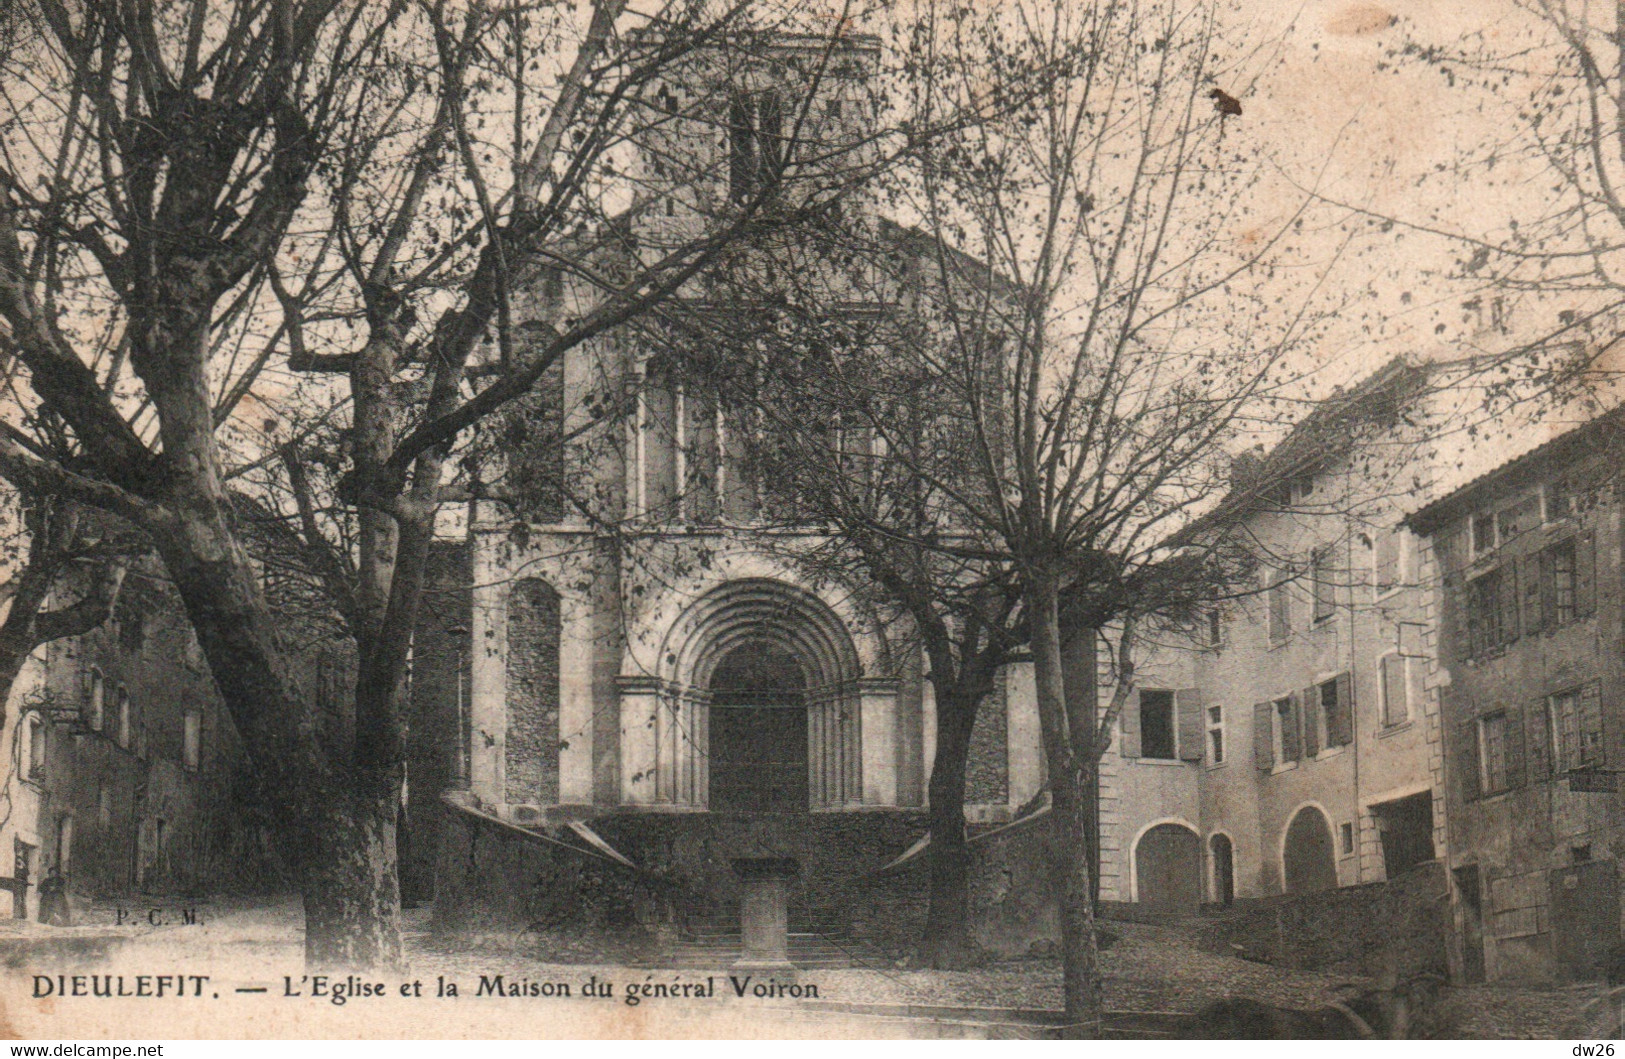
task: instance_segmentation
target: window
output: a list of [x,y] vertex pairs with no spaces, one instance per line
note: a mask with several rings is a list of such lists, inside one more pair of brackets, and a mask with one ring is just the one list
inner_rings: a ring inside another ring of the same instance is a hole
[[1139,693],[1140,757],[1162,759],[1176,759],[1174,716],[1174,696],[1172,691],[1158,690],[1144,690]]
[[105,710],[105,677],[99,668],[93,666],[90,671],[89,702],[87,713],[87,724],[92,731],[99,732],[103,730]]
[[201,752],[201,715],[196,712],[187,712],[183,718],[183,764],[189,770],[195,771],[199,768]]
[[1554,543],[1540,552],[1537,561],[1538,569],[1532,570],[1526,564],[1525,603],[1527,629],[1532,632],[1565,624],[1591,616],[1594,606],[1595,555],[1593,534],[1583,533]]
[[1470,654],[1477,655],[1518,639],[1518,613],[1513,568],[1509,563],[1475,579],[1467,585],[1467,622]]
[[1328,545],[1313,550],[1310,559],[1310,569],[1312,600],[1312,619],[1316,624],[1332,617],[1335,611],[1335,574],[1332,568],[1332,547]]
[[1603,737],[1602,714],[1597,686],[1591,684],[1585,688],[1567,691],[1550,697],[1548,701],[1555,769],[1560,772],[1601,765],[1603,761]]
[[755,195],[760,188],[770,186],[778,180],[785,160],[782,107],[777,91],[768,90],[754,93],[736,92],[729,104],[729,133],[730,155],[729,182],[730,197],[736,202],[743,202]]
[[1220,647],[1223,643],[1223,633],[1224,629],[1223,614],[1220,608],[1215,607],[1208,610],[1206,617],[1206,624],[1207,646],[1212,647]]
[[119,685],[116,694],[117,726],[116,730],[117,742],[120,747],[128,750],[131,746],[132,729],[131,704],[129,694],[125,686]]
[[1471,549],[1474,556],[1482,556],[1494,550],[1497,544],[1496,535],[1496,517],[1492,512],[1473,516],[1471,523]]
[[1506,712],[1499,712],[1479,718],[1480,779],[1481,789],[1484,794],[1493,794],[1509,789],[1508,754],[1507,738],[1508,724]]
[[1286,642],[1291,634],[1291,609],[1288,583],[1284,580],[1276,583],[1270,587],[1267,594],[1268,616],[1268,635],[1271,646],[1277,646]]
[[1564,624],[1575,619],[1576,566],[1574,541],[1569,539],[1546,550],[1550,556],[1553,607],[1552,614],[1555,624]]
[[113,802],[112,791],[107,780],[103,779],[98,785],[97,802],[98,822],[103,829],[111,826],[113,813]]
[[1341,854],[1345,856],[1352,855],[1355,847],[1354,838],[1354,828],[1352,822],[1342,822],[1339,828]]
[[23,744],[19,749],[19,759],[21,767],[21,779],[38,783],[43,778],[45,766],[46,737],[45,726],[37,714],[29,714],[20,729],[20,737]]
[[1404,584],[1408,572],[1405,568],[1408,535],[1402,528],[1395,528],[1378,534],[1374,550],[1374,586],[1376,595],[1380,597],[1396,590]]
[[1545,522],[1553,522],[1570,517],[1577,513],[1576,499],[1571,483],[1561,480],[1544,486]]
[[1540,498],[1537,494],[1526,497],[1510,507],[1499,512],[1496,517],[1497,543],[1503,546],[1515,540],[1523,534],[1537,527],[1541,521]]
[[1411,684],[1413,667],[1411,659],[1398,654],[1387,654],[1380,660],[1380,669],[1382,704],[1382,718],[1385,726],[1397,726],[1410,720],[1412,691]]
[[1301,754],[1301,736],[1297,704],[1294,697],[1288,696],[1273,701],[1273,728],[1275,760],[1278,765],[1299,761]]
[[1324,745],[1328,748],[1345,745],[1350,741],[1351,727],[1350,704],[1347,700],[1350,684],[1345,674],[1317,685],[1313,690],[1319,705],[1319,720],[1325,731]]
[[1209,763],[1216,766],[1225,762],[1225,743],[1223,710],[1222,706],[1213,706],[1206,709],[1206,721]]

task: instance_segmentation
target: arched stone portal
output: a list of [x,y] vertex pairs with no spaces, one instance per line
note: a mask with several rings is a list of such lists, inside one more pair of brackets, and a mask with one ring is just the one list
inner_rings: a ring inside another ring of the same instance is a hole
[[1286,892],[1290,894],[1310,893],[1336,888],[1337,880],[1330,823],[1319,808],[1311,805],[1302,807],[1294,816],[1287,829],[1283,845],[1283,866]]
[[1151,828],[1141,836],[1135,847],[1136,898],[1139,903],[1167,910],[1195,911],[1200,904],[1202,891],[1200,839],[1196,832],[1180,824],[1164,823]]
[[752,691],[745,656],[734,657],[735,650],[776,653],[781,670],[792,665],[800,675],[806,723],[806,806],[815,810],[895,802],[896,680],[865,678],[852,637],[839,616],[815,594],[781,581],[755,577],[720,584],[683,610],[663,636],[656,674],[620,677],[622,804],[707,809],[712,794],[713,698],[719,691],[728,696],[773,690],[770,682]]
[[808,809],[808,729],[805,676],[795,658],[787,651],[770,642],[752,641],[733,648],[712,673],[709,691],[709,808],[714,811],[800,812]]

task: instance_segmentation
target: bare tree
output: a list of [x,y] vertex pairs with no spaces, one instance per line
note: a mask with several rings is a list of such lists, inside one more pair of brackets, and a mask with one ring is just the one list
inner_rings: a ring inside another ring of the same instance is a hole
[[[1271,266],[1290,257],[1307,198],[1281,215],[1256,209],[1265,171],[1233,127],[1236,106],[1215,106],[1215,78],[1246,99],[1247,59],[1221,66],[1220,12],[1211,5],[1125,3],[1028,5],[923,18],[914,112],[953,107],[1012,82],[1015,69],[1061,71],[997,118],[931,144],[895,186],[893,204],[920,218],[906,248],[885,247],[895,276],[914,262],[915,280],[891,283],[877,322],[816,329],[777,344],[782,358],[756,381],[772,380],[792,468],[772,477],[810,500],[808,510],[837,523],[855,559],[873,573],[889,562],[905,571],[887,590],[931,593],[917,620],[958,630],[960,641],[943,645],[943,675],[974,665],[977,644],[1023,645],[1034,667],[1053,814],[1054,887],[1061,903],[1066,1011],[1074,1033],[1098,1035],[1102,1010],[1094,928],[1092,792],[1121,707],[1132,688],[1137,641],[1148,626],[1191,624],[1198,608],[1241,580],[1254,561],[1247,543],[1218,534],[1174,548],[1169,536],[1229,488],[1229,444],[1274,420],[1284,387],[1301,381],[1293,358],[1323,320],[1318,268],[1279,278]],[[1104,635],[1111,651],[1116,690],[1102,710],[1095,685],[1095,650]],[[977,63],[930,63],[934,51],[976,57]],[[880,503],[854,494],[870,481],[884,486]],[[978,621],[980,642],[962,637]]]
[[[635,15],[622,0],[596,0],[581,17],[517,5],[276,0],[64,3],[33,0],[30,45],[0,60],[0,344],[22,367],[13,394],[19,414],[59,417],[68,449],[44,452],[9,430],[0,440],[0,472],[20,489],[110,511],[151,538],[177,590],[271,803],[267,808],[304,899],[307,960],[314,965],[391,965],[401,958],[394,842],[404,763],[405,666],[438,510],[479,483],[457,477],[456,446],[463,432],[530,389],[566,351],[648,311],[705,269],[740,234],[774,222],[759,209],[771,191],[808,183],[807,202],[873,170],[781,155],[758,192],[723,204],[714,223],[656,246],[626,247],[626,214],[650,202],[622,195],[621,148],[685,110],[715,122],[714,101],[656,98],[656,75],[704,49],[742,48],[786,13],[752,12],[681,0]],[[320,578],[356,647],[353,722],[335,736],[305,725],[297,656],[263,588],[262,568],[245,544],[250,516]],[[543,329],[515,327],[514,302],[550,269],[594,289],[594,299]],[[605,245],[623,248],[606,268]]]

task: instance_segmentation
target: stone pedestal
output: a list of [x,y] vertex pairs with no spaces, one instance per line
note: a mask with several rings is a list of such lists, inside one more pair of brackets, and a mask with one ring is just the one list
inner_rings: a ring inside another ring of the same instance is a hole
[[742,949],[740,958],[731,968],[737,971],[767,971],[782,976],[796,970],[788,958],[788,906],[790,885],[799,873],[799,863],[792,858],[745,858],[733,860],[732,866],[742,883],[741,916]]

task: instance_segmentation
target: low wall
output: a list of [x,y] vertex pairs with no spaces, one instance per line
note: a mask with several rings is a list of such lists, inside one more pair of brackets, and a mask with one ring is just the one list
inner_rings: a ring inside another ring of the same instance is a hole
[[[743,857],[794,857],[802,870],[791,896],[792,926],[842,930],[888,959],[905,959],[914,951],[925,923],[929,882],[925,855],[888,872],[879,871],[926,833],[924,811],[889,810],[805,815],[612,813],[590,820],[591,828],[640,870],[535,839],[463,813],[448,812],[439,852],[435,907],[436,929],[467,933],[528,934],[563,958],[575,944],[608,957],[633,958],[651,954],[685,919],[732,915],[740,892],[731,861]],[[1038,941],[1058,938],[1058,919],[1042,878],[1043,822],[1003,830],[973,844],[972,887],[973,935],[984,948],[1001,955],[1025,953]]]
[[1451,926],[1444,865],[1436,861],[1419,865],[1393,880],[1302,895],[1267,898],[1240,905],[1216,918],[1206,946],[1225,952],[1243,951],[1249,957],[1296,969],[1319,969],[1341,964],[1375,974],[1391,969],[1400,974],[1424,971],[1447,973],[1447,943]]

